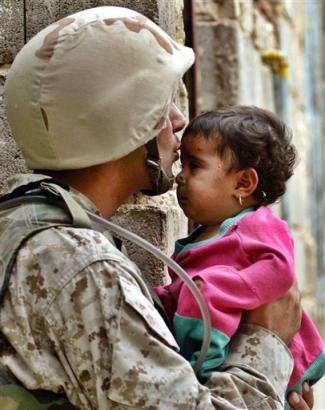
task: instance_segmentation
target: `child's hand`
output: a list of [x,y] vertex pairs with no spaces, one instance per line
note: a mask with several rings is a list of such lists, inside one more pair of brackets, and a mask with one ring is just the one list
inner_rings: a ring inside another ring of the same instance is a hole
[[298,395],[298,394],[294,392],[289,395],[290,410],[310,410],[313,408],[314,402],[314,397],[313,390],[306,381],[305,383],[304,381],[302,395]]

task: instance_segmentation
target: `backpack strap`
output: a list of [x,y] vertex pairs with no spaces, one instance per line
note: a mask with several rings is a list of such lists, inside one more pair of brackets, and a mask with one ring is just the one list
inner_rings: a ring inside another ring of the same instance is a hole
[[6,194],[0,196],[0,203],[19,197],[25,195],[34,195],[35,193],[29,191],[33,191],[38,190],[43,182],[50,182],[60,186],[66,190],[68,191],[70,190],[69,186],[65,184],[60,181],[53,178],[46,178],[44,179],[27,183],[28,184],[21,185],[16,188],[12,191]]
[[57,196],[61,197],[65,203],[70,213],[72,218],[72,222],[73,226],[81,228],[85,228],[89,229],[92,227],[91,222],[86,212],[75,200],[69,192],[69,191],[57,184],[49,182],[44,181],[40,183],[40,187],[52,193]]

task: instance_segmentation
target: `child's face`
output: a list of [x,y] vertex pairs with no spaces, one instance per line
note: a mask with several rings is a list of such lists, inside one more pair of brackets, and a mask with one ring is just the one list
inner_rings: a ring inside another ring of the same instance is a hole
[[177,188],[177,196],[179,204],[187,217],[202,225],[218,225],[224,220],[238,213],[240,209],[235,193],[236,187],[238,184],[238,171],[229,171],[230,161],[228,158],[222,160],[216,151],[215,142],[200,136],[187,135],[182,141],[181,146],[181,155],[182,171],[176,176]]

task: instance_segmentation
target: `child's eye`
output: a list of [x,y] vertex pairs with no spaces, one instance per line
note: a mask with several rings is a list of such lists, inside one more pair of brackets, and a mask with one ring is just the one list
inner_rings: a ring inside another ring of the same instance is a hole
[[199,166],[195,161],[190,161],[189,166],[191,170],[197,169]]

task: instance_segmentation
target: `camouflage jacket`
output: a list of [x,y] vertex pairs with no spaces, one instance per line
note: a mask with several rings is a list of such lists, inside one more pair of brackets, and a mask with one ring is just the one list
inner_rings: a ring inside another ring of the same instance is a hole
[[[32,205],[23,205],[16,209],[0,212],[0,277],[8,264],[8,254],[19,244],[0,311],[0,361],[28,390],[43,390],[66,395],[74,406],[83,410],[96,409],[130,410],[135,409],[160,410],[215,409],[282,409],[284,392],[293,367],[291,355],[285,345],[273,334],[261,328],[250,325],[244,325],[233,339],[229,355],[221,370],[215,372],[205,386],[199,384],[189,363],[177,353],[178,347],[173,337],[155,308],[149,291],[137,267],[102,234],[90,229],[81,229],[60,223],[45,230],[37,229],[39,210]],[[0,389],[0,408],[34,410],[34,407],[19,407],[13,394]],[[45,176],[33,174],[17,176],[10,181],[8,190]],[[74,198],[86,209],[97,212],[93,204],[81,194],[73,191]],[[52,408],[46,405],[35,405],[35,409]],[[41,213],[46,215],[46,204]],[[25,235],[34,229],[36,233]]]

